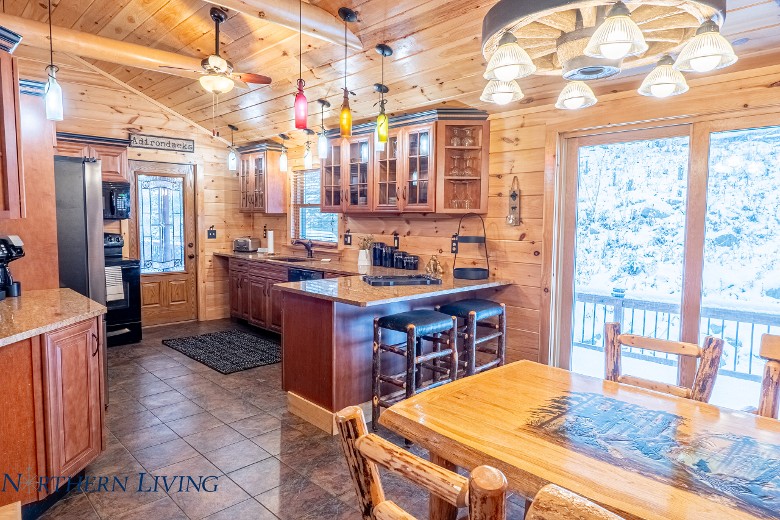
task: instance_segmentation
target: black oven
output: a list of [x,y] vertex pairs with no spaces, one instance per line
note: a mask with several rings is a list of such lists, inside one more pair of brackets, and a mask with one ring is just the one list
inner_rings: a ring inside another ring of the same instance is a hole
[[106,281],[106,329],[107,343],[108,347],[138,342],[142,339],[141,320],[140,267],[140,260],[123,258],[121,253],[124,242],[121,235],[105,233],[104,237]]
[[103,199],[103,218],[107,220],[116,220],[129,219],[131,210],[130,191],[130,184],[126,182],[111,182],[105,181],[102,183]]

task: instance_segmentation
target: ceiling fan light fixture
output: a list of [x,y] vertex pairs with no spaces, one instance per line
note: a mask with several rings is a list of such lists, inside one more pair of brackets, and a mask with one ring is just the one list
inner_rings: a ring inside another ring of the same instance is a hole
[[644,96],[660,98],[665,98],[683,94],[690,89],[685,78],[682,73],[674,68],[674,61],[669,55],[665,55],[658,63],[655,69],[649,73],[640,86],[638,93]]
[[567,84],[560,94],[555,106],[559,109],[570,110],[575,110],[589,107],[597,104],[597,99],[591,88],[584,81],[574,81]]
[[514,80],[508,81],[490,80],[486,86],[480,98],[480,101],[494,103],[500,105],[505,105],[509,103],[523,99],[524,95],[518,83]]
[[511,32],[507,31],[501,37],[498,47],[489,60],[486,70],[483,76],[488,80],[510,81],[526,77],[532,74],[536,71],[536,66],[526,51],[517,43],[517,39]]
[[213,94],[218,95],[224,94],[231,91],[234,87],[234,83],[232,79],[221,74],[210,73],[200,76],[199,81],[200,85],[207,91]]
[[618,1],[610,10],[605,20],[596,30],[585,49],[584,54],[591,57],[616,60],[631,56],[638,56],[647,51],[649,47],[640,28],[630,17],[630,12],[622,1]]
[[228,62],[223,58],[217,55],[210,55],[207,59],[207,65],[212,71],[220,73],[224,73],[228,72],[229,66]]
[[708,20],[699,27],[696,34],[683,48],[674,66],[678,71],[703,73],[727,67],[735,63],[738,59],[731,44],[720,34],[720,28],[716,22]]

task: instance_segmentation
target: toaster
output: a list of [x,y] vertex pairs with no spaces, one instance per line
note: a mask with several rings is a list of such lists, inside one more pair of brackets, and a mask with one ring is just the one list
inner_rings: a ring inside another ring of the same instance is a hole
[[242,252],[255,252],[260,246],[260,239],[251,237],[242,237],[233,240],[233,251]]

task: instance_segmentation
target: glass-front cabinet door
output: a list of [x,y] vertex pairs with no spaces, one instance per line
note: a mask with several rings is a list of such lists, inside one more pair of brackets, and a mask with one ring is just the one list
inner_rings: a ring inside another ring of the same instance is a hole
[[372,211],[372,192],[372,154],[373,134],[348,139],[347,159],[348,169],[345,187],[346,194],[345,211]]
[[259,154],[253,157],[253,175],[254,179],[253,194],[253,199],[254,203],[253,207],[255,210],[264,211],[265,209],[266,168],[265,154]]
[[396,212],[400,211],[400,173],[399,162],[400,152],[399,147],[401,143],[398,131],[391,131],[383,148],[379,144],[375,144],[374,183],[374,211],[389,211]]
[[340,137],[329,141],[328,156],[322,162],[322,186],[321,209],[325,212],[338,212],[342,211],[342,177],[341,173],[342,155],[342,141]]
[[434,196],[435,186],[432,181],[433,153],[433,125],[416,125],[403,130],[403,146],[405,158],[404,173],[404,181],[401,187],[401,209],[408,211],[434,211]]
[[241,156],[239,167],[240,206],[239,207],[240,211],[250,211],[254,208],[253,195],[253,189],[251,185],[252,181],[252,155],[245,154]]

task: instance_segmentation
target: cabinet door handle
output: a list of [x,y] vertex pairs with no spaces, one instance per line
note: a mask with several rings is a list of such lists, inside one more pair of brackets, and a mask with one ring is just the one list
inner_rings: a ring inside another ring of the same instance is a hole
[[92,337],[95,345],[94,351],[92,353],[92,357],[96,356],[99,350],[99,345],[98,336],[94,333],[92,333]]

